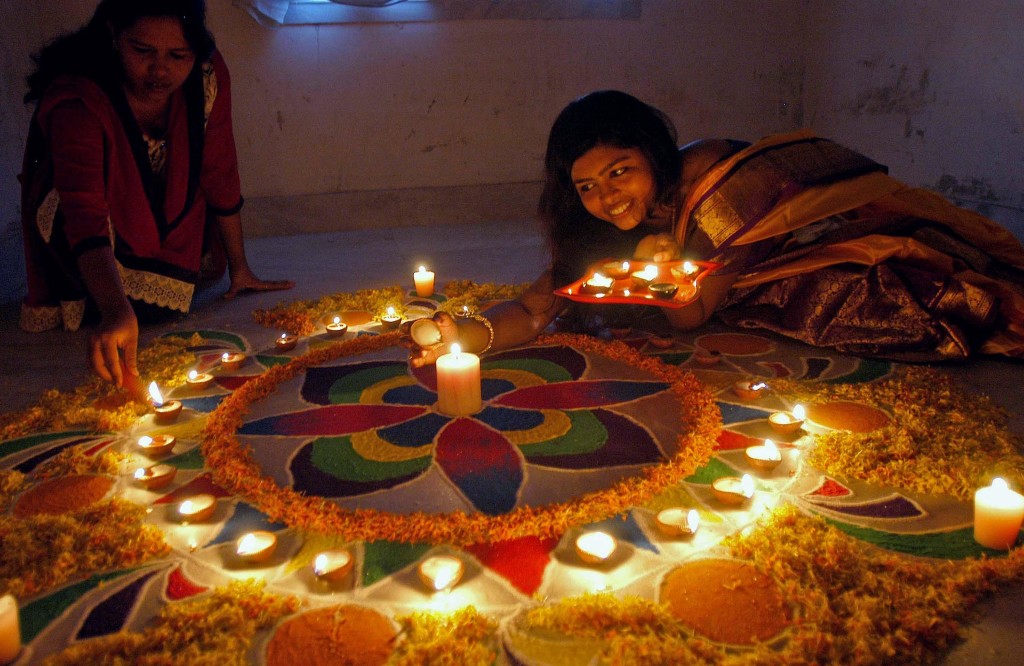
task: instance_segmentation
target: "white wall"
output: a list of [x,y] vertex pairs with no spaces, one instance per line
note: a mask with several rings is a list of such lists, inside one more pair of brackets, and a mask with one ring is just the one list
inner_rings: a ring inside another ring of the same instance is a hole
[[[892,174],[911,183],[969,197],[1024,236],[1024,138],[1024,15],[1020,0],[933,1],[887,0],[645,0],[639,21],[485,21],[271,28],[261,26],[229,0],[208,0],[211,26],[233,72],[236,132],[245,194],[253,203],[288,196],[420,188],[461,188],[537,181],[548,127],[560,108],[573,97],[596,88],[621,87],[662,108],[676,121],[683,141],[708,135],[750,139],[772,132],[809,125],[889,165]],[[78,27],[91,13],[95,0],[0,2],[0,237],[2,302],[18,299],[22,291],[17,174],[29,112],[21,103],[29,53],[60,32]],[[247,218],[250,232],[281,230]],[[324,224],[351,225],[344,209]],[[529,216],[532,201],[514,204]],[[395,223],[431,223],[427,220],[395,219]]]

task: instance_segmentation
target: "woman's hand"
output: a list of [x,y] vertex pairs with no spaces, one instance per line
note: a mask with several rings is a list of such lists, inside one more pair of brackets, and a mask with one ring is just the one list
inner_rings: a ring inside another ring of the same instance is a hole
[[294,280],[260,280],[247,266],[246,268],[231,272],[229,290],[224,294],[224,298],[229,299],[248,291],[263,291],[286,290],[294,287]]
[[676,260],[681,257],[681,248],[672,235],[665,233],[647,235],[638,244],[634,252],[634,259],[660,262]]
[[130,305],[126,301],[124,306],[103,315],[98,331],[90,336],[89,345],[89,362],[96,373],[104,380],[112,382],[119,387],[138,384],[139,373],[137,368],[138,322]]
[[404,345],[409,348],[409,362],[411,366],[416,368],[435,363],[440,356],[447,353],[453,343],[457,342],[459,333],[455,320],[447,312],[436,312],[431,320],[437,327],[440,336],[440,340],[431,344],[422,345],[412,338],[411,330],[414,323],[424,320],[405,321],[402,325],[401,330]]

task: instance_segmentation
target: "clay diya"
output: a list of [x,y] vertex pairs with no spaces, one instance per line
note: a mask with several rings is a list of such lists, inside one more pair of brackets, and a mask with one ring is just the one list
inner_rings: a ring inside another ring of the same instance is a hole
[[721,359],[721,353],[716,350],[706,350],[698,348],[694,352],[693,357],[697,363],[703,366],[712,366],[717,364]]
[[617,548],[617,542],[611,535],[600,531],[582,533],[574,542],[575,550],[582,561],[588,564],[599,564],[608,560]]
[[673,277],[680,282],[690,282],[694,280],[699,269],[695,264],[689,261],[684,261],[681,265],[672,267],[670,271]]
[[140,485],[148,490],[158,490],[164,488],[172,482],[178,469],[170,465],[158,464],[149,467],[137,469],[133,476],[134,480]]
[[275,347],[277,351],[282,352],[290,351],[296,347],[298,340],[298,336],[293,335],[286,333],[282,333],[275,341]]
[[648,285],[648,292],[656,298],[664,300],[669,300],[678,292],[678,285],[670,282],[657,282]]
[[321,552],[313,560],[313,571],[318,579],[330,582],[338,582],[344,580],[353,567],[353,559],[351,553],[346,549],[334,549]]
[[217,505],[217,500],[213,495],[207,494],[199,494],[186,499],[179,503],[176,510],[179,521],[184,523],[205,521],[211,517],[216,509]]
[[207,389],[212,383],[214,378],[211,374],[204,372],[199,372],[195,370],[190,370],[186,379],[188,386],[198,390]]
[[244,535],[236,541],[236,555],[245,562],[254,563],[261,563],[269,559],[275,551],[277,546],[277,538],[274,533],[265,531],[254,531]]
[[629,276],[631,266],[629,261],[611,261],[603,263],[600,269],[600,274],[615,280],[623,279]]
[[700,518],[697,510],[674,507],[660,511],[656,516],[655,522],[658,529],[668,537],[689,536],[695,534],[699,526]]
[[137,444],[138,448],[144,452],[148,457],[161,457],[171,453],[175,444],[176,439],[173,435],[167,434],[161,434],[153,436],[145,435],[139,438]]
[[633,282],[638,288],[642,288],[647,287],[658,278],[659,272],[657,266],[653,264],[647,264],[642,270],[632,272],[631,275]]
[[712,486],[713,495],[721,502],[730,505],[738,505],[744,503],[753,497],[754,491],[754,486],[753,479],[748,474],[744,474],[742,478],[738,477],[721,477],[713,481]]
[[221,368],[227,371],[233,371],[238,369],[243,364],[246,359],[246,355],[241,352],[226,352],[221,356],[220,363]]
[[747,462],[752,466],[761,471],[769,472],[775,469],[782,461],[781,453],[778,448],[771,439],[765,439],[763,445],[757,445],[746,448],[745,455]]
[[402,321],[401,316],[397,314],[394,307],[389,306],[387,309],[386,314],[381,317],[380,323],[382,331],[387,332],[393,331],[398,329]]
[[653,346],[660,349],[669,349],[675,344],[675,338],[670,335],[653,335],[647,341]]
[[328,335],[334,337],[342,337],[347,331],[348,325],[342,322],[339,316],[335,316],[331,322],[325,326]]
[[596,273],[592,276],[580,286],[580,291],[587,294],[596,295],[603,295],[607,294],[611,291],[613,282],[611,278],[607,277],[600,273]]
[[766,383],[760,380],[743,380],[733,384],[733,392],[740,398],[747,401],[752,401],[761,398],[765,393],[768,387]]
[[790,412],[774,412],[769,417],[769,422],[772,428],[782,435],[789,435],[797,432],[803,427],[806,417],[806,412],[802,405],[798,405]]
[[155,410],[154,419],[155,423],[163,425],[174,423],[182,411],[183,405],[179,400],[169,400],[165,401],[155,381],[149,385],[149,393]]
[[447,555],[436,555],[425,559],[416,569],[421,582],[433,591],[450,590],[460,581],[464,572],[464,563],[458,558]]

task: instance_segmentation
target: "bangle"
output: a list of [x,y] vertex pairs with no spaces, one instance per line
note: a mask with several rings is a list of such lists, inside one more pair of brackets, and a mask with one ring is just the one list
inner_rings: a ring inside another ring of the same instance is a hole
[[479,322],[484,326],[485,326],[488,332],[488,340],[485,346],[478,353],[482,354],[490,350],[493,343],[495,334],[494,329],[490,321],[482,315],[473,313],[475,314],[465,315],[466,319],[471,319]]

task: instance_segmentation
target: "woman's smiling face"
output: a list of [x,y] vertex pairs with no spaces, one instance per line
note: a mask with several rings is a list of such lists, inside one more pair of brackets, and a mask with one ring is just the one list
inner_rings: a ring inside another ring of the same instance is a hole
[[574,162],[571,171],[571,178],[583,205],[590,214],[615,226],[624,231],[631,230],[647,218],[656,196],[655,178],[650,163],[640,150],[633,148],[623,148],[607,145],[598,145],[588,151]]

